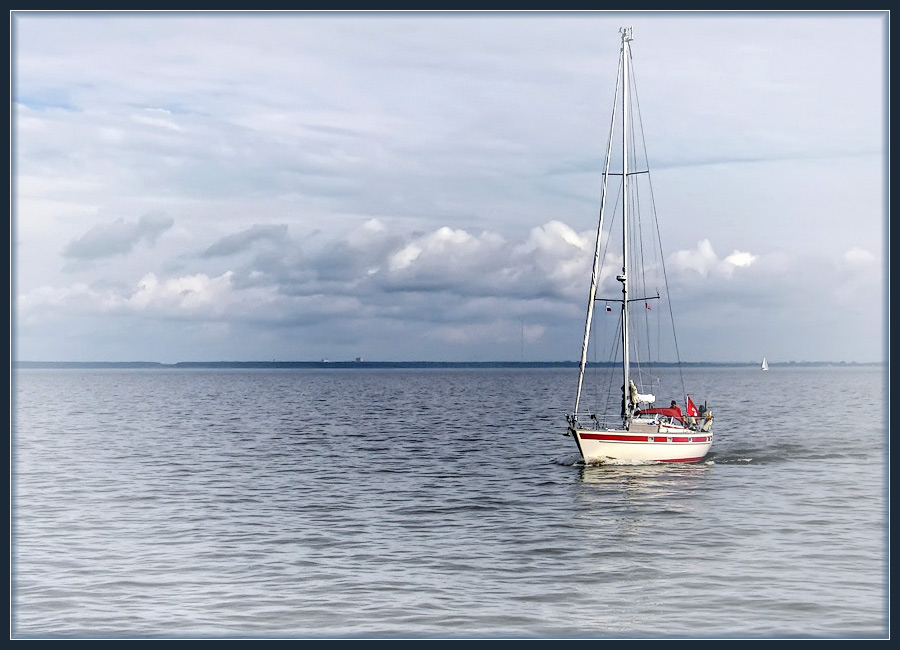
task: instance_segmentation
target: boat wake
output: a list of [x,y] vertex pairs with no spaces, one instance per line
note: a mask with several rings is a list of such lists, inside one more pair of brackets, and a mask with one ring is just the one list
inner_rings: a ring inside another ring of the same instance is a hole
[[580,466],[584,464],[581,456],[578,452],[573,454],[570,454],[556,458],[551,459],[552,463],[563,466]]
[[746,451],[731,454],[719,452],[712,452],[701,462],[710,465],[740,465],[759,464],[764,461],[756,455],[748,455]]

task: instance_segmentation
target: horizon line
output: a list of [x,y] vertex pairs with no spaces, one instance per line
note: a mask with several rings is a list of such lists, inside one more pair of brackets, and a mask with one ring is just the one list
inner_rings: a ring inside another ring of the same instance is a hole
[[[500,360],[486,361],[375,361],[358,358],[353,360],[281,361],[277,360],[267,361],[181,361],[170,363],[151,361],[13,361],[11,367],[24,369],[77,367],[82,368],[122,367],[141,368],[258,367],[445,367],[578,367],[579,362],[571,360],[543,361],[504,361]],[[792,366],[845,366],[849,365],[866,366],[885,365],[886,361],[792,361],[769,362],[769,367]],[[759,361],[653,361],[646,365],[675,367],[680,366],[759,366]],[[622,362],[587,362],[588,366],[596,367],[619,366]]]

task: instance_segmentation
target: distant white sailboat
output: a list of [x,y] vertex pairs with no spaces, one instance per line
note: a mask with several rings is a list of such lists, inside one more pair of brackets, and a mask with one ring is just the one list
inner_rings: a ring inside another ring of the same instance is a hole
[[765,371],[769,369],[767,361],[765,357],[764,357],[761,364],[761,368],[759,368],[763,371]]

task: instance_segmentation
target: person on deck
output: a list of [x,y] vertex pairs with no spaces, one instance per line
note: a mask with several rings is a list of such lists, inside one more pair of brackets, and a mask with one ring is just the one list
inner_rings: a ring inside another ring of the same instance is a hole
[[677,402],[676,400],[672,400],[671,402],[670,409],[677,411],[677,416],[679,420],[683,419],[683,415],[681,410],[679,406],[678,407]]

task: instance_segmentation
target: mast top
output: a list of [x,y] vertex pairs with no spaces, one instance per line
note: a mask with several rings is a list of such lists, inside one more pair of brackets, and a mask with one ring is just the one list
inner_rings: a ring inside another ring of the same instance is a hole
[[622,37],[623,43],[633,41],[633,27],[623,27],[619,30]]

